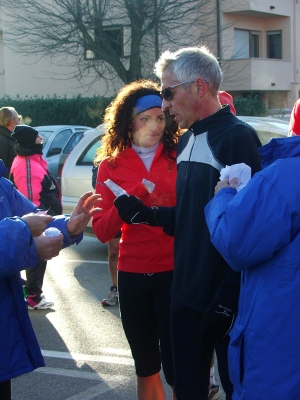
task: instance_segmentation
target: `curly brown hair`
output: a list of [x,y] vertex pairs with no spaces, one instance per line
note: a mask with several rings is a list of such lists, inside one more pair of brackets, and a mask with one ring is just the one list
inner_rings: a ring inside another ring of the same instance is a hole
[[[96,167],[102,159],[107,158],[112,162],[119,153],[123,151],[131,142],[131,138],[130,125],[134,116],[134,108],[137,100],[141,97],[151,94],[160,94],[160,92],[158,84],[148,79],[142,79],[128,84],[121,89],[108,107],[106,108],[104,118],[105,132],[101,138],[101,146],[97,151],[95,162]],[[164,154],[173,159],[171,154],[176,148],[180,134],[180,130],[177,124],[167,111],[166,113],[166,126],[162,137],[162,141],[164,145]]]

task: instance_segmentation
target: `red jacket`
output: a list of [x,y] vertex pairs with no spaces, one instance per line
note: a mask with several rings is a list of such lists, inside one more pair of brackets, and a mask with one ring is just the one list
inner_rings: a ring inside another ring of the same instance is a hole
[[[144,224],[132,225],[126,224],[121,220],[113,203],[115,196],[103,183],[109,178],[129,193],[138,196],[146,206],[174,206],[176,202],[175,185],[177,170],[175,160],[171,160],[162,154],[163,145],[161,144],[158,148],[154,158],[149,173],[145,167],[142,161],[132,148],[126,149],[118,155],[112,166],[106,159],[101,162],[98,173],[95,193],[100,193],[103,199],[100,205],[102,211],[93,216],[93,229],[98,239],[102,242],[106,242],[112,239],[121,229],[122,234],[120,245],[118,269],[122,271],[140,273],[149,273],[169,271],[174,269],[173,244],[173,238],[165,234],[161,227],[152,227]],[[156,185],[153,191],[150,195],[142,182],[143,177]]]

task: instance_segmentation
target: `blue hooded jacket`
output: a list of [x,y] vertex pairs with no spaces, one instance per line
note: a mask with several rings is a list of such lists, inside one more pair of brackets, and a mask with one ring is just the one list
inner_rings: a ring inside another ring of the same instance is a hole
[[230,377],[234,387],[233,399],[258,400],[267,397],[273,400],[294,399],[300,397],[300,373],[299,368],[300,354],[300,174],[300,136],[273,140],[260,149],[263,160],[263,170],[257,173],[238,194],[234,188],[221,189],[205,208],[206,219],[213,243],[229,264],[236,271],[242,271],[238,316],[230,335],[229,360]]
[[[0,251],[0,382],[8,380],[33,370],[44,365],[44,361],[33,329],[28,314],[27,306],[23,294],[20,271],[29,267],[33,267],[39,262],[39,257],[29,229],[26,223],[19,217],[29,213],[37,211],[37,207],[13,187],[12,183],[2,176],[8,171],[0,159],[0,238],[1,242]],[[64,247],[74,243],[79,243],[82,238],[82,234],[74,239],[70,239],[67,229],[68,216],[59,216],[47,226],[56,226],[64,234]]]

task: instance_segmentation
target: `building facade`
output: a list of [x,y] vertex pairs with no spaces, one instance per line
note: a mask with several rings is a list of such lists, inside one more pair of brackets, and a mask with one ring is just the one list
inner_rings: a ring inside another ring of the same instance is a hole
[[[206,33],[202,42],[209,47],[220,60],[224,74],[222,89],[228,91],[234,96],[246,96],[252,93],[259,93],[263,98],[268,108],[291,108],[300,95],[299,73],[300,69],[300,34],[298,24],[300,20],[300,5],[297,0],[211,0],[207,7],[211,10],[209,20],[205,12],[206,24]],[[69,65],[67,69],[62,63],[56,62],[55,55],[51,58],[25,57],[20,55],[4,45],[2,40],[5,36],[5,21],[1,18],[0,23],[0,97],[9,96],[31,97],[36,96],[75,96],[79,94],[86,96],[100,95],[111,96],[114,92],[107,92],[105,84],[101,79],[95,80],[95,76],[87,77],[81,82],[72,77],[73,73]],[[199,38],[202,34],[201,10],[199,16]],[[211,26],[211,34],[207,35],[207,23],[208,19]],[[168,45],[164,45],[159,51],[165,50]],[[129,35],[131,30],[127,29],[125,34]],[[177,49],[173,44],[171,50]],[[122,86],[121,80],[117,85]],[[187,36],[187,46],[189,41]]]
[[226,75],[222,89],[230,91],[234,95],[245,95],[253,91],[261,93],[268,108],[290,108],[300,96],[299,74],[300,70],[300,33],[298,25],[300,17],[300,5],[297,0],[248,0],[242,1],[236,0],[220,1],[220,16],[222,29],[221,34],[221,51],[220,58],[223,62],[223,69]]

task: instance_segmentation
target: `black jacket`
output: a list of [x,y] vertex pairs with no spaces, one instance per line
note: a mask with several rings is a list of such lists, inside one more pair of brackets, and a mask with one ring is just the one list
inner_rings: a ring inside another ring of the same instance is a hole
[[240,283],[240,273],[233,271],[211,243],[210,236],[205,219],[204,208],[214,196],[214,189],[219,179],[221,169],[227,165],[231,165],[243,162],[250,166],[253,174],[261,169],[261,159],[258,149],[261,145],[255,129],[241,121],[230,112],[229,105],[211,116],[195,123],[181,136],[178,146],[177,159],[178,173],[176,187],[177,200],[176,207],[161,209],[160,222],[166,233],[175,235],[174,250],[175,260],[172,295],[177,301],[196,310],[200,311],[215,298],[223,305],[236,310],[238,302]]
[[9,177],[9,172],[13,161],[16,155],[15,151],[14,150],[16,142],[15,141],[11,136],[11,133],[6,127],[0,126],[0,159],[2,159],[5,165],[8,170],[8,172],[4,174],[4,177],[7,178]]

